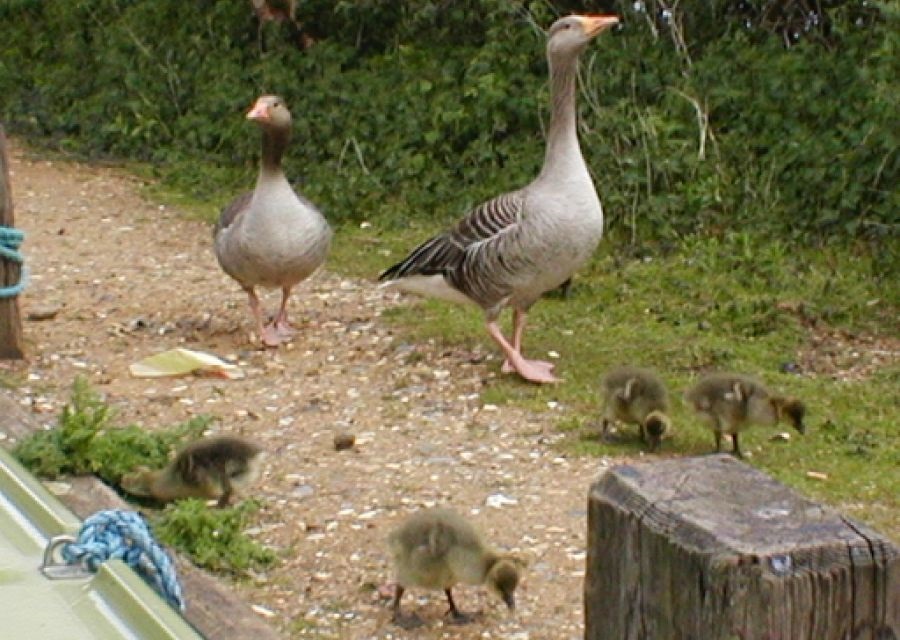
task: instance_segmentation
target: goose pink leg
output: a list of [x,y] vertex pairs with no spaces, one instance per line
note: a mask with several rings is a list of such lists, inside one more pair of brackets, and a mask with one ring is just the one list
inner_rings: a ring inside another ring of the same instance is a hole
[[276,347],[282,342],[282,338],[273,324],[264,324],[261,306],[259,299],[253,289],[247,289],[249,305],[257,326],[257,331],[263,345],[267,347]]
[[528,381],[540,384],[557,382],[560,380],[554,376],[551,371],[552,365],[541,361],[531,361],[524,358],[519,351],[510,344],[503,335],[496,321],[488,321],[487,326],[488,332],[506,354],[506,359],[511,369]]
[[[521,354],[522,339],[526,323],[526,313],[514,308],[513,313],[513,339],[512,346],[513,350]],[[530,360],[529,362],[535,366],[544,368],[548,373],[553,371],[555,367],[554,363],[538,360]],[[508,357],[501,366],[502,373],[512,373],[517,371]]]
[[285,339],[294,335],[296,331],[288,321],[287,312],[287,306],[291,290],[289,286],[282,288],[282,299],[278,314],[273,321],[272,325],[281,339]]

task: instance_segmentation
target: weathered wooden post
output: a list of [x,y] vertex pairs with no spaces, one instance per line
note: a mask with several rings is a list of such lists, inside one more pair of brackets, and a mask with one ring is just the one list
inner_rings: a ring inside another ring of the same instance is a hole
[[14,291],[20,281],[22,268],[20,262],[10,259],[7,255],[14,255],[13,239],[17,233],[14,229],[14,214],[5,133],[0,125],[0,359],[20,359],[24,357],[22,345],[22,326],[17,293],[4,293],[4,289]]
[[591,640],[900,640],[900,550],[887,539],[865,526],[804,498],[760,471],[726,454],[614,467],[603,474],[592,486],[589,496],[587,568],[585,583],[585,639]]

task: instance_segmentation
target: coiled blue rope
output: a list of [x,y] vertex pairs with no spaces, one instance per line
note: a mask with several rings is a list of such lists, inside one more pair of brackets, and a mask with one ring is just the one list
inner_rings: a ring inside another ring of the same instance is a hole
[[144,519],[134,511],[107,510],[95,513],[85,520],[76,541],[65,545],[62,550],[62,556],[69,564],[82,563],[91,571],[96,571],[99,564],[109,559],[119,558],[131,567],[159,592],[171,605],[181,611],[185,610],[185,603],[173,563],[167,553],[154,539]]
[[[24,239],[24,232],[14,228],[0,225],[0,257],[20,264],[24,264],[24,257],[18,250]],[[21,273],[19,282],[13,285],[4,287],[0,287],[0,298],[10,298],[19,295],[25,288],[27,275],[23,266]]]

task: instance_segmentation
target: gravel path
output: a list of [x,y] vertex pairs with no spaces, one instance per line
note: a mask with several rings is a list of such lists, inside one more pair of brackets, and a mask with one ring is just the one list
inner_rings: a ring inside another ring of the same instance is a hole
[[[604,461],[559,457],[553,409],[540,414],[482,404],[482,382],[497,369],[496,359],[485,364],[486,353],[443,352],[432,344],[408,344],[379,318],[386,308],[416,302],[377,290],[371,282],[350,280],[324,270],[296,289],[292,310],[301,330],[291,344],[277,352],[255,351],[247,337],[252,327],[243,293],[219,270],[212,252],[210,227],[140,197],[140,181],[118,170],[36,158],[13,146],[12,177],[18,225],[28,233],[24,248],[32,274],[22,310],[56,318],[25,323],[29,362],[0,365],[0,372],[27,381],[11,392],[50,426],[68,397],[72,379],[81,374],[119,411],[119,423],[136,422],[150,429],[203,413],[217,416],[215,431],[241,433],[258,440],[272,454],[256,493],[264,504],[253,534],[284,555],[279,565],[234,587],[287,637],[340,638],[447,638],[572,639],[581,637],[586,491]],[[463,610],[484,612],[465,627],[445,624],[443,594],[413,590],[403,601],[427,620],[426,628],[407,633],[390,625],[388,602],[379,598],[378,589],[392,578],[384,539],[392,527],[411,511],[436,504],[453,506],[471,518],[495,546],[521,554],[530,562],[514,616],[483,588],[462,586],[456,597]],[[236,359],[247,374],[243,380],[226,381],[203,378],[152,380],[130,378],[127,365],[149,355],[180,345]],[[356,449],[338,452],[333,448],[333,435],[344,430],[356,435]],[[265,299],[271,309],[278,301],[274,292]]]

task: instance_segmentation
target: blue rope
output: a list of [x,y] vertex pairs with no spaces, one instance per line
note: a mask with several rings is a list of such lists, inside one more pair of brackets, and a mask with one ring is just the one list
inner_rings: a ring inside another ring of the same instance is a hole
[[[0,257],[19,264],[24,264],[24,257],[18,250],[24,238],[24,233],[20,230],[10,227],[0,225]],[[19,282],[13,285],[5,287],[0,287],[0,298],[9,298],[17,296],[24,290],[26,283],[27,276],[24,267],[21,272]]]
[[130,566],[150,584],[173,606],[182,611],[186,608],[173,563],[166,552],[154,539],[144,519],[134,511],[108,510],[95,513],[84,521],[76,542],[65,545],[62,550],[62,556],[69,564],[82,563],[91,571],[96,571],[99,564],[109,559],[120,559]]

